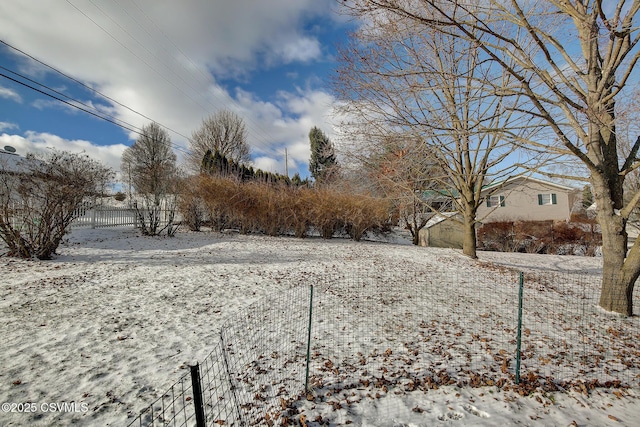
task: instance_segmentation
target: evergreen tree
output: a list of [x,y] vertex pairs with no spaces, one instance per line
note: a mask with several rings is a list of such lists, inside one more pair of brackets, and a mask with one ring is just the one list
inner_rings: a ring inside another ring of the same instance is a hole
[[589,207],[594,203],[594,199],[593,194],[591,190],[591,186],[587,185],[583,188],[582,199],[582,204],[585,209]]
[[312,176],[317,182],[325,182],[329,180],[331,173],[337,165],[337,162],[334,148],[332,143],[322,130],[314,126],[309,133],[311,156],[309,165],[309,169]]
[[308,186],[309,182],[307,177],[303,181],[298,173],[296,172],[292,178],[290,180],[291,184],[297,187],[304,186]]
[[213,155],[211,151],[212,150],[207,150],[202,160],[201,167],[201,173],[211,173],[211,172],[213,165]]

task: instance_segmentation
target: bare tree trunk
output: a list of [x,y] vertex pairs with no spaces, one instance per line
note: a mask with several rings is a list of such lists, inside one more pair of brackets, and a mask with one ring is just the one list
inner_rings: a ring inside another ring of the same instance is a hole
[[411,228],[412,237],[412,241],[413,245],[418,246],[420,243],[420,239],[419,230],[418,230],[414,232]]
[[464,232],[463,241],[463,254],[473,259],[477,259],[477,251],[476,228],[475,211],[472,213],[465,213],[464,224],[463,228]]
[[619,214],[617,209],[609,202],[612,198],[609,190],[602,180],[598,176],[594,176],[592,180],[595,191],[595,198],[598,208],[598,222],[601,228],[602,239],[603,267],[602,285],[599,305],[605,310],[623,314],[629,316],[633,316],[633,302],[632,298],[635,282],[640,274],[640,246],[634,245],[627,258],[627,245],[626,218]]
[[609,215],[605,212],[599,212],[599,221],[602,233],[603,269],[602,285],[599,305],[606,310],[623,314],[629,316],[633,315],[633,306],[632,295],[635,282],[640,272],[636,266],[638,259],[638,251],[634,251],[635,257],[625,260],[627,238],[622,218],[618,215]]

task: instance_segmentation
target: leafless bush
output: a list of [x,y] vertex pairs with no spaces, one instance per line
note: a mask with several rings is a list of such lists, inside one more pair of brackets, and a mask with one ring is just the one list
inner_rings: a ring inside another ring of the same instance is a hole
[[202,201],[211,220],[214,229],[221,230],[230,226],[236,227],[245,233],[254,232],[276,235],[292,234],[298,237],[306,237],[312,229],[318,232],[323,238],[328,239],[339,233],[347,234],[355,240],[359,240],[368,232],[383,230],[387,225],[390,208],[385,200],[333,190],[329,188],[314,189],[276,184],[253,182],[242,183],[232,178],[201,175],[192,181],[190,185],[194,192],[185,194],[183,212],[189,208],[188,201],[197,195]]
[[343,226],[341,211],[341,207],[336,199],[334,192],[326,188],[322,188],[314,190],[314,194],[313,201],[310,213],[311,223],[314,228],[318,231],[323,239],[331,239]]
[[199,177],[192,177],[182,181],[179,186],[178,209],[183,218],[182,223],[188,227],[192,231],[199,231],[204,224],[205,220],[206,208],[198,188],[199,181]]
[[478,237],[480,246],[483,250],[507,252],[519,252],[549,254],[576,254],[594,256],[601,243],[601,236],[597,231],[596,222],[534,221],[519,221],[517,222],[495,222],[484,224],[478,229]]
[[11,169],[0,163],[0,236],[9,248],[9,255],[24,258],[50,259],[55,252],[74,219],[82,214],[82,209],[90,209],[98,198],[105,194],[106,185],[115,177],[110,169],[84,155],[53,151],[42,155],[29,155],[18,162]]
[[295,237],[302,238],[307,237],[312,222],[309,214],[314,203],[314,190],[305,187],[295,189],[295,194],[292,194],[290,202],[287,206],[287,222]]
[[367,197],[359,195],[342,195],[343,219],[347,232],[353,240],[359,241],[364,237],[367,232],[374,232],[384,230],[389,219],[391,207],[388,203],[382,199]]
[[231,228],[234,224],[233,207],[234,201],[238,199],[240,195],[239,183],[233,179],[207,176],[203,175],[198,178],[197,185],[197,190],[204,204],[209,224],[213,230],[220,231],[226,228]]

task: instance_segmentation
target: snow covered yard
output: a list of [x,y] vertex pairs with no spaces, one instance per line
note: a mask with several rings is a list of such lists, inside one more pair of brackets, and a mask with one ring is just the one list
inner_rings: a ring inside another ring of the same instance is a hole
[[[501,333],[513,327],[516,305],[504,312],[489,305],[513,294],[513,274],[505,269],[598,274],[601,259],[517,254],[481,253],[477,263],[452,250],[420,248],[401,244],[194,233],[180,233],[174,238],[139,238],[133,229],[75,230],[54,261],[40,262],[0,258],[2,281],[0,292],[2,348],[0,355],[0,395],[2,402],[37,403],[36,413],[0,412],[0,425],[126,425],[184,373],[187,365],[205,359],[219,339],[221,326],[240,309],[275,295],[286,295],[286,290],[315,285],[322,321],[314,325],[312,395],[288,405],[298,424],[315,425],[412,426],[451,425],[634,425],[640,416],[640,390],[611,388],[584,390],[567,385],[566,392],[545,391],[543,386],[523,396],[518,388],[484,384],[478,374],[491,374],[508,379],[513,369],[498,356],[513,349],[513,343]],[[580,372],[570,346],[552,351],[567,314],[578,316],[572,311],[562,313],[562,299],[546,299],[546,293],[572,298],[571,290],[559,282],[552,293],[542,283],[533,288],[524,324],[550,319],[548,330],[529,328],[530,341],[539,348],[524,348],[523,367],[560,364],[566,380],[589,378],[590,372]],[[580,313],[578,326],[600,330],[613,323],[621,341],[630,338],[627,360],[637,364],[640,359],[638,317],[622,322],[606,313]],[[39,404],[77,401],[78,412],[43,412]],[[443,369],[454,369],[465,375],[452,383],[442,380]],[[601,340],[583,344],[588,351],[600,351]],[[368,279],[362,289],[352,286],[362,275]],[[409,272],[417,280],[397,282]],[[452,276],[459,290],[446,289]],[[626,367],[611,364],[610,371],[622,371]],[[348,331],[340,328],[345,319],[351,326]],[[474,369],[464,373],[465,362]]]

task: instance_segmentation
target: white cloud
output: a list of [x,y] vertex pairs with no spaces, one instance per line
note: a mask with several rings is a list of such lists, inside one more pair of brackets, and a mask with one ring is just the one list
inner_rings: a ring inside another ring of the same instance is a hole
[[285,63],[289,63],[298,61],[302,62],[306,62],[317,59],[321,56],[321,46],[319,40],[305,37],[299,37],[275,48],[275,52]]
[[[133,2],[91,2],[44,0],[36,3],[19,0],[5,0],[0,3],[0,38],[17,46],[35,57],[88,84],[134,110],[178,132],[170,134],[176,146],[187,147],[187,139],[205,117],[221,109],[233,110],[245,119],[257,163],[280,169],[273,172],[284,172],[282,155],[285,146],[290,148],[290,162],[306,173],[308,133],[311,126],[319,126],[329,133],[327,121],[331,108],[331,96],[321,91],[301,90],[295,93],[280,92],[278,102],[267,102],[250,93],[219,85],[218,80],[248,76],[260,67],[313,61],[322,57],[323,49],[316,35],[305,29],[305,19],[314,17],[329,21],[336,18],[330,12],[333,0],[274,0],[266,1],[186,0],[179,2],[159,2],[152,0],[137,0]],[[138,128],[150,121],[119,105],[101,108]],[[101,151],[86,140],[86,149],[105,156],[105,163],[114,164],[111,155],[119,149]],[[32,75],[43,75],[44,68],[26,60],[21,70]],[[78,141],[60,141],[64,146],[81,147]],[[37,138],[27,135],[27,142],[38,144]],[[39,101],[42,108],[51,106],[48,102]],[[137,135],[133,133],[128,136],[133,142]]]
[[258,169],[260,169],[266,172],[278,173],[282,173],[284,169],[284,152],[282,161],[277,161],[279,160],[269,157],[259,157],[254,160],[254,166]]
[[0,98],[2,98],[12,100],[18,103],[22,103],[22,99],[20,95],[18,93],[11,89],[0,86]]
[[19,128],[17,124],[8,122],[0,122],[0,132],[7,130],[17,129]]
[[121,156],[126,146],[122,144],[99,146],[88,141],[80,140],[68,140],[52,134],[27,131],[24,136],[4,133],[0,135],[0,146],[10,145],[16,149],[17,153],[23,156],[29,153],[36,153],[45,152],[50,149],[75,153],[85,153],[92,158],[101,162],[115,171],[119,171],[121,160]]

